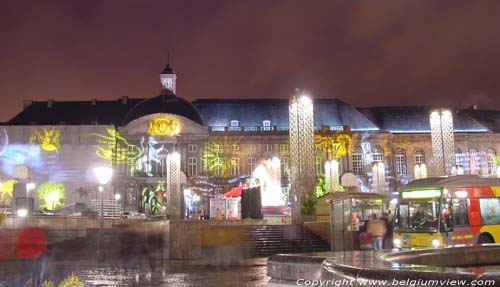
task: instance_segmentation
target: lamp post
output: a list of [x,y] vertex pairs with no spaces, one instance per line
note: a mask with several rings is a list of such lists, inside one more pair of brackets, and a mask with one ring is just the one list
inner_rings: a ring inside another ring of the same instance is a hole
[[103,218],[104,214],[103,209],[103,197],[104,185],[108,183],[112,176],[112,169],[108,167],[100,166],[102,167],[94,167],[93,171],[100,185],[99,185],[98,189],[100,192],[100,214],[99,231],[97,251],[98,261],[104,261],[103,236],[104,223]]

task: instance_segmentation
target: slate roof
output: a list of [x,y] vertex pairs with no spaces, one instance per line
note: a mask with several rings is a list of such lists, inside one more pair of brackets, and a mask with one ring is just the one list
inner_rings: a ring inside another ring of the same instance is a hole
[[[380,107],[358,108],[358,110],[375,124],[382,130],[394,133],[430,133],[430,127],[429,116],[432,110],[442,107],[416,106],[411,106],[409,107]],[[466,112],[468,110],[451,109],[453,112],[453,123],[455,132],[486,132],[491,131],[487,128]]]
[[[266,120],[270,120],[272,126],[284,127],[288,127],[289,113],[289,100],[285,99],[242,99],[234,100],[212,99],[201,99],[193,102],[192,103],[200,113],[205,124],[209,126],[229,126],[231,120],[238,120],[240,126],[251,127],[262,126],[262,121]],[[314,124],[316,127],[325,126],[336,126],[349,125],[354,130],[378,130],[376,126],[352,106],[344,102],[337,99],[331,99],[325,100],[319,99],[314,101]]]

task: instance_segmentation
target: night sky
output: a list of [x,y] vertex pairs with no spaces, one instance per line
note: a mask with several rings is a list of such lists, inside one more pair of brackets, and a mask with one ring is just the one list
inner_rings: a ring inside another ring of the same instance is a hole
[[64,100],[117,99],[122,96],[144,98],[158,95],[160,87],[159,74],[167,62],[167,50],[171,51],[170,61],[178,76],[177,95],[190,100],[201,98],[289,98],[296,88],[306,89],[314,98],[338,98],[357,106],[452,104],[458,106],[478,104],[480,108],[500,108],[500,1],[441,0],[391,1],[380,0],[354,1],[229,0],[225,1],[208,0],[174,1],[106,0],[54,1],[0,0],[0,121],[6,121],[21,110],[23,100]]

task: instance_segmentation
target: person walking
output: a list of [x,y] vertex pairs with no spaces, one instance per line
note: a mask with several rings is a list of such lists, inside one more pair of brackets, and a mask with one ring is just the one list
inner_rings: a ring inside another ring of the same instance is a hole
[[374,250],[379,250],[383,248],[383,243],[384,237],[387,231],[386,225],[384,221],[378,219],[376,214],[372,214],[372,219],[368,222],[367,233],[371,235],[372,241],[372,245]]

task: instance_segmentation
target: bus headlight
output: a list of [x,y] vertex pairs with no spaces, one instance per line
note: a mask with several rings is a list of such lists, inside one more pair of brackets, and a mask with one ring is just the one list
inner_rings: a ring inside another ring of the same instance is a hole
[[397,248],[401,247],[402,242],[401,239],[397,238],[396,237],[393,241],[394,245],[394,247],[399,247]]
[[440,241],[437,239],[433,239],[432,242],[432,246],[435,247],[439,247],[440,245]]

